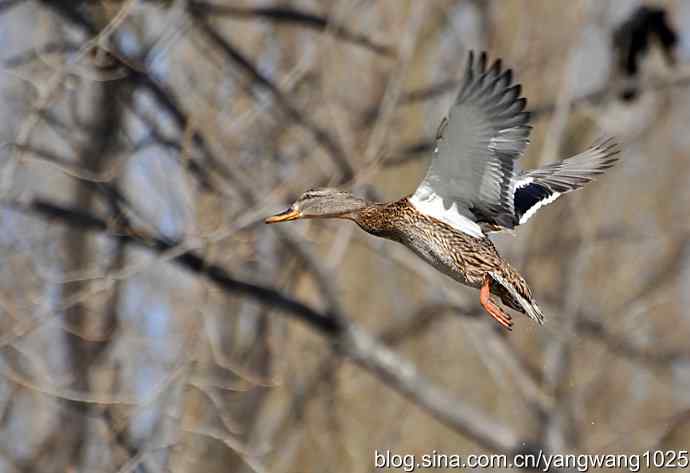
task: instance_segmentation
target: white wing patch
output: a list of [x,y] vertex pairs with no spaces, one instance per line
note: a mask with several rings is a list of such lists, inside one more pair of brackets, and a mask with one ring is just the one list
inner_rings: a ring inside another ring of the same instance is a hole
[[527,178],[520,179],[516,181],[515,185],[515,189],[518,189],[526,186],[533,182],[535,180],[531,177],[525,177]]
[[[485,236],[478,224],[460,213],[457,208],[456,203],[453,203],[450,208],[445,208],[443,204],[443,199],[425,186],[421,186],[413,196],[408,199],[415,209],[426,215],[437,219],[464,233],[477,238],[482,238]],[[420,194],[424,194],[423,198]]]
[[522,216],[519,221],[519,224],[523,224],[528,220],[542,207],[551,203],[557,199],[562,193],[555,192],[547,198],[538,202],[534,205],[526,212]]

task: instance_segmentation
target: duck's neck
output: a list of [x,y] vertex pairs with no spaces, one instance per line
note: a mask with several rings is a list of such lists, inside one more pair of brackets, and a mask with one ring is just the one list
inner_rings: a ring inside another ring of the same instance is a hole
[[371,234],[382,237],[387,237],[392,228],[387,209],[390,203],[374,203],[370,202],[363,207],[351,213],[349,218],[358,224],[359,227]]
[[388,211],[390,206],[397,204],[397,202],[380,203],[368,201],[349,194],[347,195],[340,195],[336,201],[328,202],[327,211],[323,212],[320,218],[336,218],[347,219],[355,222],[365,231],[371,234],[379,236],[384,236],[390,231],[391,227],[390,216]]

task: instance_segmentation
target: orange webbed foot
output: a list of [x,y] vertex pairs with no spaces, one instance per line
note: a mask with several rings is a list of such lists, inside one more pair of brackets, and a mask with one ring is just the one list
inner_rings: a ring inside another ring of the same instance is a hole
[[499,324],[508,330],[512,330],[512,326],[513,324],[511,316],[505,313],[500,307],[493,303],[490,297],[490,286],[491,280],[487,275],[480,290],[480,303],[489,315],[495,319]]

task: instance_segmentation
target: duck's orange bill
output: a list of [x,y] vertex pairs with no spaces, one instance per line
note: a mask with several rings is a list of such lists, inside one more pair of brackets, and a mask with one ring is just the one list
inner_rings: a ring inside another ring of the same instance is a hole
[[301,212],[291,209],[287,210],[274,216],[265,219],[265,223],[268,224],[276,223],[280,222],[289,221],[301,218]]

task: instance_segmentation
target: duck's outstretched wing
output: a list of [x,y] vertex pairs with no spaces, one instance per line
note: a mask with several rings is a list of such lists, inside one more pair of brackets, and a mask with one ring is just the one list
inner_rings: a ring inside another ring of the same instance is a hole
[[419,211],[443,221],[466,233],[479,237],[483,234],[478,222],[493,224],[510,229],[517,224],[514,212],[513,186],[516,175],[514,161],[521,156],[529,141],[529,113],[524,111],[527,100],[521,96],[521,85],[514,84],[511,69],[503,70],[500,59],[487,68],[487,58],[485,52],[475,61],[474,54],[470,52],[462,85],[456,101],[438,130],[435,149],[427,174],[410,200]]
[[577,190],[614,165],[619,157],[620,149],[615,141],[610,138],[596,143],[583,152],[567,159],[550,164],[538,169],[526,171],[515,178],[514,195],[514,211],[519,224],[523,224],[542,207],[552,202],[565,193]]

